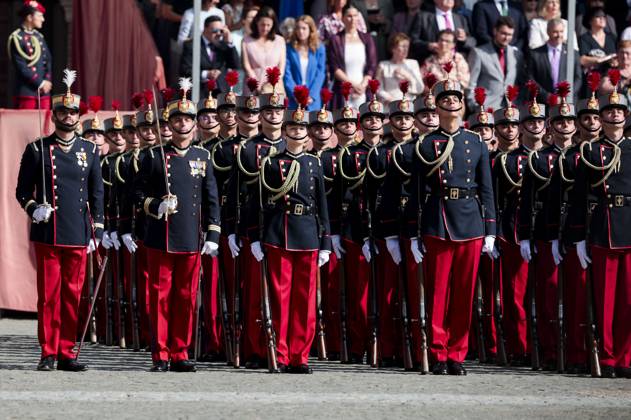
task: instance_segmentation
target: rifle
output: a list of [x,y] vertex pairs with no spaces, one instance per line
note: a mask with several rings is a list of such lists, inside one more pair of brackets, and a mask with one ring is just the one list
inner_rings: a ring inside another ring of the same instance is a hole
[[[588,346],[590,350],[590,368],[592,377],[601,377],[601,367],[600,369],[597,329],[597,322],[594,314],[593,285],[591,271],[591,267],[588,267],[586,271],[586,276],[587,328]],[[592,214],[592,208],[591,203],[588,202],[587,208],[586,229],[586,238],[588,239],[590,235],[590,229]]]
[[405,226],[404,217],[406,201],[402,200],[400,208],[400,237],[401,261],[399,264],[399,271],[398,282],[400,305],[402,327],[403,351],[403,361],[405,370],[410,372],[414,368],[412,356],[412,344],[410,322],[411,322],[408,313],[408,301],[407,290],[408,284],[406,256],[406,249],[401,239],[404,237]]
[[497,343],[497,361],[499,366],[506,366],[508,362],[507,357],[505,343],[505,338],[503,330],[503,306],[501,292],[501,263],[498,258],[493,272],[494,282],[494,297],[495,303],[494,314],[496,327]]
[[[565,370],[565,346],[564,301],[564,291],[565,287],[563,262],[559,263],[558,267],[557,304],[558,309],[557,322],[557,369],[558,373],[563,373]],[[562,232],[565,224],[567,213],[567,201],[562,198],[561,208],[560,212],[559,235],[558,234],[559,251],[561,254],[565,254],[564,249]],[[563,165],[562,160],[557,164]],[[564,188],[561,186],[562,192]]]
[[377,298],[377,285],[376,281],[377,277],[375,239],[373,234],[372,217],[372,213],[368,206],[366,208],[368,235],[369,239],[369,251],[371,256],[370,263],[369,294],[370,313],[369,317],[371,321],[370,342],[370,363],[371,367],[378,367],[378,328],[379,318]]
[[[423,266],[421,262],[417,267],[417,279],[419,286],[419,322],[421,342],[421,374],[425,375],[429,373],[428,343],[427,334],[427,321],[425,297],[424,280]],[[422,183],[418,181],[417,194],[418,199],[417,222],[417,237],[420,242],[422,235],[422,207],[425,200],[421,198],[421,187]]]
[[[134,253],[130,253],[130,288],[131,310],[132,334],[132,347],[135,352],[140,351],[140,323],[138,301],[138,283],[136,267],[136,258]],[[135,206],[132,206],[131,231],[132,235],[135,231],[136,223],[136,210]]]
[[475,292],[476,309],[475,313],[476,315],[477,327],[478,357],[480,363],[485,363],[487,360],[486,353],[484,328],[483,315],[484,309],[483,311],[484,306],[482,290],[482,279],[478,273]]
[[[88,288],[88,295],[90,304],[94,299],[95,290],[94,273],[94,263],[91,255],[88,255],[88,277],[89,281]],[[87,320],[89,320],[90,336],[90,340],[91,344],[97,344],[96,325],[96,319],[93,312],[92,314],[88,314]]]
[[[200,316],[200,312],[203,310],[202,305],[203,296],[202,289],[206,283],[203,280],[204,273],[200,263],[198,279],[198,285],[196,297],[196,301],[195,308],[196,306],[195,321],[195,339],[193,351],[193,359],[198,361],[201,353],[201,348],[202,334],[204,325],[202,320],[204,316]],[[201,254],[197,256],[201,259]]]
[[126,349],[126,325],[125,321],[126,313],[125,284],[124,286],[124,252],[122,248],[117,251],[117,273],[118,271],[116,287],[117,289],[116,310],[118,315],[119,326],[118,324],[119,341],[118,339],[120,349]]
[[[347,320],[347,315],[346,284],[344,260],[343,257],[338,259],[338,269],[340,293],[340,321],[341,319],[340,330],[341,338],[340,359],[341,363],[349,363],[348,339]],[[343,224],[347,214],[348,204],[343,202],[343,195],[342,198],[340,224],[340,232],[343,233]]]
[[[113,273],[111,267],[107,272],[107,277],[106,282],[104,286],[105,302],[107,306],[106,309],[106,331],[105,342],[106,346],[112,346],[113,344],[114,327],[113,310],[113,284],[114,282],[113,277]],[[109,258],[110,250],[106,250],[106,258]]]
[[[277,362],[276,353],[276,341],[275,332],[273,326],[267,276],[267,263],[264,255],[260,263],[261,265],[261,308],[263,324],[267,345],[267,353],[268,369],[270,373],[279,373]],[[262,242],[264,235],[264,223],[263,206],[261,205],[259,216],[259,222],[260,238]]]
[[536,219],[539,209],[540,211],[541,204],[536,201],[536,194],[533,187],[532,193],[533,197],[533,206],[531,214],[530,239],[531,241],[531,261],[529,262],[528,273],[528,289],[530,305],[530,311],[531,321],[530,325],[531,337],[531,364],[533,370],[539,370],[541,366],[540,364],[538,335],[537,326],[537,320],[536,287],[536,273],[535,254],[534,235]]
[[[240,257],[236,256],[233,260],[234,268],[234,292],[233,311],[234,335],[233,358],[233,368],[240,368],[240,347],[242,331],[243,331],[241,300],[241,284]],[[235,232],[236,240],[239,241],[239,228],[241,216],[241,205],[240,182],[240,171],[236,170],[236,184],[237,188],[236,199]]]
[[319,266],[316,272],[316,285],[317,325],[317,335],[318,339],[317,346],[318,356],[318,360],[327,360],[327,354],[325,340],[325,332],[324,319],[322,305],[321,275]]
[[233,340],[232,321],[231,321],[227,303],[227,297],[225,283],[225,277],[223,267],[220,257],[218,255],[218,289],[220,300],[222,315],[223,339],[226,358],[228,365],[232,364],[235,356],[234,355],[232,346]]

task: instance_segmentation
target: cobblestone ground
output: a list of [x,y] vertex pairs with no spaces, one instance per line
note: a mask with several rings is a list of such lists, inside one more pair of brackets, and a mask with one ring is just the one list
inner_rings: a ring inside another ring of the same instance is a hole
[[1,319],[0,324],[0,418],[198,418],[362,418],[509,418],[513,419],[526,418],[631,418],[631,379],[598,379],[565,375],[534,373],[525,368],[509,369],[468,364],[469,375],[465,377],[434,377],[394,370],[376,370],[366,366],[345,366],[331,362],[313,362],[314,375],[271,375],[261,371],[238,370],[216,364],[200,364],[198,373],[149,373],[150,358],[148,353],[88,345],[82,353],[82,360],[89,364],[90,370],[84,373],[36,372],[35,367],[39,357],[35,321]]

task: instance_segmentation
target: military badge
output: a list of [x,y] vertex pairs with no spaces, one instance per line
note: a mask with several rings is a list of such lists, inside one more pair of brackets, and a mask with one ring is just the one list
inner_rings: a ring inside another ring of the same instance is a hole
[[382,104],[376,101],[372,101],[369,106],[370,111],[373,112],[377,113],[382,112],[381,105]]
[[304,113],[301,109],[297,109],[292,115],[292,118],[294,122],[303,122],[304,117]]
[[515,112],[514,108],[510,107],[509,107],[504,110],[504,114],[505,118],[510,119],[511,119],[515,116]]
[[610,103],[615,105],[619,104],[620,100],[619,95],[616,90],[610,94],[609,99]]
[[347,107],[345,107],[343,111],[343,117],[348,119],[353,118],[353,112],[351,108]]
[[182,100],[184,101],[179,101],[178,106],[178,110],[183,113],[185,113],[187,112],[189,108],[189,104],[187,100]]
[[560,112],[560,114],[564,116],[570,114],[570,108],[568,104],[566,103],[562,103],[559,110]]
[[131,115],[130,118],[131,125],[134,127],[136,127],[137,123],[137,119],[135,114],[133,115]]
[[123,124],[122,120],[118,114],[116,114],[116,115],[113,122],[113,128],[116,129],[120,130],[123,128]]
[[487,113],[483,111],[482,113],[481,111],[478,117],[478,122],[482,124],[487,124],[488,122],[488,115]]
[[145,121],[150,124],[152,124],[154,119],[154,116],[152,111],[151,110],[147,110],[149,111],[145,112]]
[[590,110],[598,110],[599,108],[599,103],[597,98],[593,97],[587,101],[587,108]]
[[269,102],[270,100],[270,105],[275,106],[281,105],[280,104],[280,97],[278,94],[274,93],[270,96]]
[[98,118],[99,117],[95,117],[91,122],[91,129],[96,130],[100,129],[100,122]]
[[81,167],[83,168],[87,168],[88,165],[87,160],[87,153],[83,151],[79,152],[76,152],[77,164]]
[[317,117],[318,121],[321,122],[327,122],[328,118],[328,115],[326,111],[322,110],[318,112]]
[[205,161],[197,160],[192,160],[188,162],[191,170],[191,175],[195,177],[201,176],[205,176],[206,168],[206,163]]
[[246,105],[248,109],[253,109],[257,108],[257,100],[255,97],[251,96],[247,98]]
[[529,113],[530,111],[531,116],[538,116],[541,110],[539,105],[537,103],[533,103],[529,108]]

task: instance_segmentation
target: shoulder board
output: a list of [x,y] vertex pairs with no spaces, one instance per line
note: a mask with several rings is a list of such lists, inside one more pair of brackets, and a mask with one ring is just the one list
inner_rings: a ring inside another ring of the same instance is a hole
[[21,29],[19,28],[17,29],[15,29],[9,36],[9,40],[13,40],[11,39],[16,38],[20,39],[21,38],[20,33],[21,33]]
[[192,146],[196,149],[204,151],[208,158],[210,159],[211,154],[210,153],[205,147],[197,145],[194,145],[196,146]]
[[90,143],[92,146],[92,153],[96,153],[97,151],[97,147],[96,143],[81,136],[78,136],[79,140],[85,142]]
[[38,137],[38,139],[32,141],[28,144],[37,152],[39,152],[39,146],[40,140]]
[[479,133],[476,132],[465,128],[463,131],[474,135],[477,137],[480,142],[482,142],[482,139]]

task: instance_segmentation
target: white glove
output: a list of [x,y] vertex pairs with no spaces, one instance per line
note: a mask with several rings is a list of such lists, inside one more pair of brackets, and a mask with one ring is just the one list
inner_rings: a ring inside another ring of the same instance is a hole
[[494,256],[495,241],[495,237],[488,235],[484,237],[484,244],[482,248],[482,253],[486,253],[489,257],[489,258],[494,259],[493,254]]
[[230,234],[228,237],[228,246],[233,259],[237,257],[239,254],[241,244],[242,246],[240,239],[238,243],[237,242],[236,234]]
[[209,241],[205,241],[202,249],[201,252],[202,255],[208,255],[212,257],[218,255],[218,249],[219,247],[217,243]]
[[43,205],[38,205],[36,209],[34,211],[32,217],[34,223],[47,222],[52,214],[53,210],[52,206],[48,205],[45,205],[41,204]]
[[[367,263],[371,263],[370,262],[372,258],[371,251],[371,243],[369,239],[366,239],[362,247],[362,254],[363,254],[365,258]],[[375,255],[378,255],[379,253],[376,247],[374,247],[374,251]]]
[[134,253],[137,249],[137,245],[133,239],[131,234],[127,233],[129,234],[123,234],[121,238],[129,253]]
[[387,249],[391,256],[394,263],[399,265],[402,259],[401,255],[401,251],[399,241],[397,237],[390,237],[386,239],[386,245]]
[[495,245],[494,245],[492,253],[492,259],[498,259],[500,257],[500,253],[498,247]]
[[551,249],[554,261],[557,266],[563,261],[563,257],[561,254],[559,247],[559,243],[558,239],[552,240],[552,244]]
[[102,241],[102,245],[104,249],[110,249],[113,245],[113,241],[111,240],[109,235],[108,232],[104,231],[103,234]]
[[410,249],[413,255],[414,259],[417,264],[421,264],[425,250],[424,244],[421,243],[422,250],[419,246],[418,238],[412,238],[411,241],[410,245]]
[[576,250],[581,266],[583,269],[587,269],[588,265],[592,262],[590,258],[587,253],[586,242],[587,241],[583,240],[577,243],[576,244]]
[[340,259],[342,258],[342,254],[345,254],[346,252],[341,243],[341,239],[340,235],[333,235],[331,236],[332,246],[333,250],[337,258]]
[[166,214],[168,215],[176,213],[178,202],[177,197],[173,195],[170,195],[161,202],[158,209],[158,218],[162,218],[163,215]]
[[320,250],[318,253],[318,267],[321,267],[326,264],[329,260],[331,251],[325,250]]
[[257,262],[261,262],[264,257],[264,254],[261,247],[261,243],[258,241],[254,241],[256,242],[251,243],[250,248],[253,255],[257,261]]
[[118,240],[118,235],[116,231],[114,231],[110,233],[109,236],[114,247],[117,252],[120,249],[121,245],[119,238]]
[[89,254],[97,249],[101,240],[99,239],[90,239],[90,241],[87,248],[87,254]]
[[524,260],[529,263],[532,259],[531,250],[530,240],[523,240],[519,241],[521,255]]

